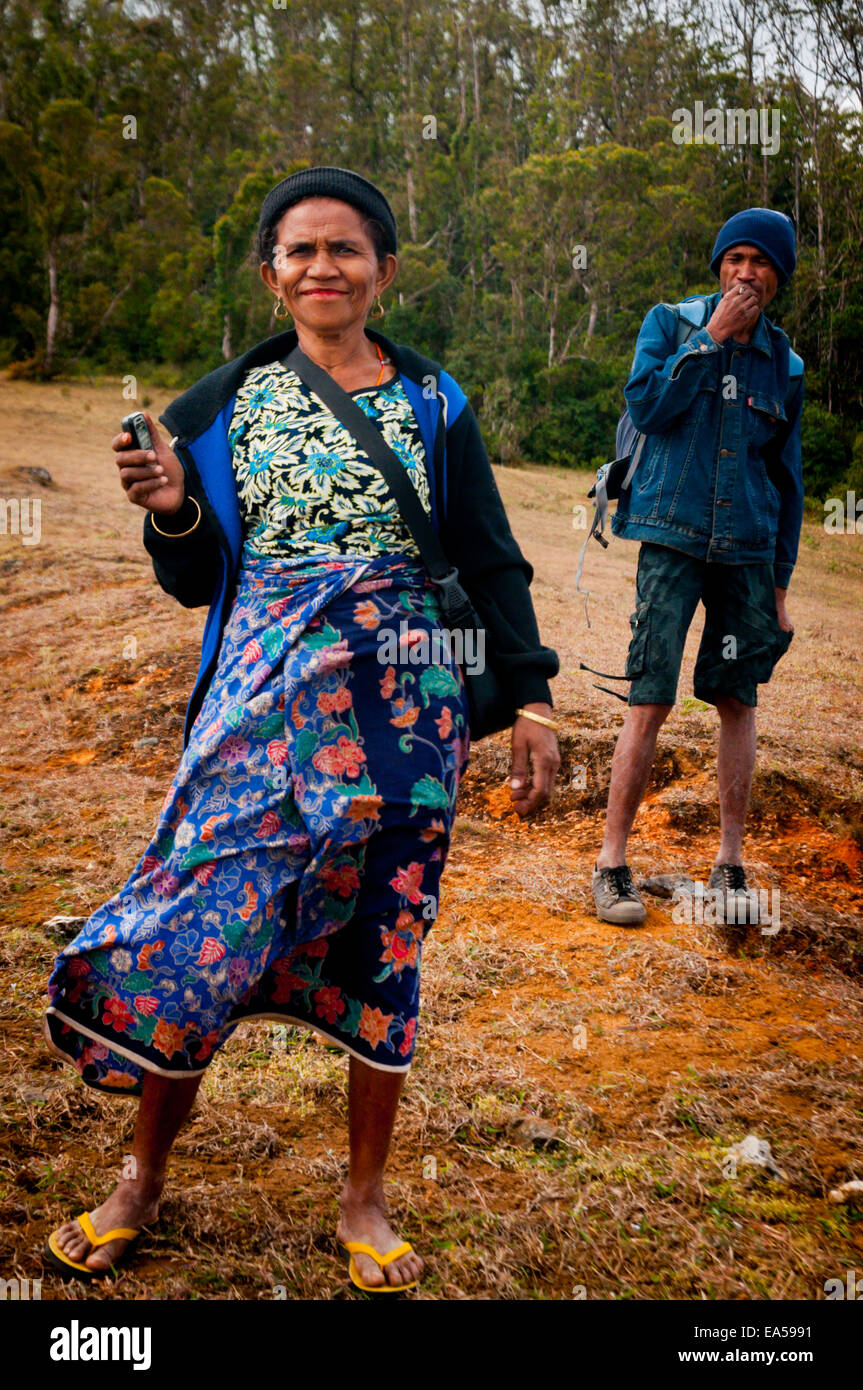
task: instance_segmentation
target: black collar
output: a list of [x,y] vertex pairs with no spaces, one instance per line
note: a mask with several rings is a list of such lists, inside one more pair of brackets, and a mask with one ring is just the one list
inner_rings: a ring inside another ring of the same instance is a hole
[[[260,342],[243,354],[208,374],[171,402],[159,419],[173,435],[186,444],[200,435],[213,423],[219,413],[238,391],[248,372],[257,367],[284,357],[298,344],[297,329],[290,329]],[[378,342],[401,374],[419,383],[430,374],[438,375],[442,369],[438,363],[406,345],[396,343],[366,325],[365,334],[374,342]]]

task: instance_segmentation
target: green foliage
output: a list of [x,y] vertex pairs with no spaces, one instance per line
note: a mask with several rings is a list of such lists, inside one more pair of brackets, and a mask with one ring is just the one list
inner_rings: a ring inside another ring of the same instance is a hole
[[[707,260],[720,221],[741,207],[766,204],[792,213],[798,221],[799,272],[769,310],[807,362],[804,457],[807,492],[821,496],[843,483],[863,493],[863,291],[858,228],[863,180],[859,77],[843,55],[863,22],[863,0],[845,0],[841,13],[832,0],[780,6],[772,20],[786,39],[784,62],[756,75],[714,25],[710,9],[673,0],[661,13],[628,0],[525,6],[517,0],[404,5],[403,0],[286,0],[283,8],[156,0],[149,6],[17,0],[0,10],[0,304],[3,312],[0,363],[38,372],[153,369],[183,385],[274,331],[271,297],[261,284],[254,239],[261,200],[275,181],[298,168],[321,163],[353,168],[381,185],[393,205],[400,231],[399,273],[385,300],[384,331],[441,361],[470,395],[493,460],[592,467],[609,457],[638,327],[651,304],[715,288]],[[674,112],[697,101],[726,108],[779,108],[782,142],[768,158],[752,147],[674,143]],[[795,55],[810,53],[817,29],[824,82],[816,101]],[[756,6],[747,12],[754,52],[779,52],[759,31]],[[815,25],[825,2],[833,18]]]
[[804,405],[801,432],[801,443],[804,462],[804,483],[806,494],[818,498],[825,498],[836,481],[845,475],[850,463],[850,443],[847,430],[839,420],[816,401],[804,400]]

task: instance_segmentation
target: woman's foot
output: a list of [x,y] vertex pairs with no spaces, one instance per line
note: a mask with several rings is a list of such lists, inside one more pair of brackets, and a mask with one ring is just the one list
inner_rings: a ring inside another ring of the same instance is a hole
[[[121,1180],[105,1202],[90,1214],[97,1236],[119,1227],[140,1228],[156,1220],[159,1209],[159,1197],[163,1183],[155,1179],[144,1181],[140,1177],[135,1180],[127,1179]],[[93,1250],[77,1219],[72,1218],[59,1228],[56,1239],[58,1246],[67,1257],[95,1271],[107,1270],[113,1264],[117,1264],[130,1242],[121,1237]]]
[[[337,1228],[337,1237],[341,1242],[358,1241],[369,1244],[383,1256],[403,1243],[392,1229],[388,1221],[382,1194],[373,1198],[363,1198],[346,1188],[339,1198],[341,1213]],[[368,1255],[358,1251],[353,1256],[357,1273],[362,1281],[371,1286],[379,1286],[388,1283],[394,1286],[404,1285],[418,1279],[424,1267],[424,1261],[416,1252],[411,1251],[385,1265],[383,1269]]]

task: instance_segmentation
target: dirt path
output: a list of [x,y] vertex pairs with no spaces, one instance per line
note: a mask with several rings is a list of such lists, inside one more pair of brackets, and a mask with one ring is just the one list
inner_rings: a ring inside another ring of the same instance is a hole
[[[621,706],[576,669],[580,659],[603,670],[623,670],[637,550],[621,541],[589,557],[585,578],[596,589],[589,630],[572,588],[576,546],[571,507],[584,499],[584,475],[503,469],[497,475],[517,535],[537,574],[532,587],[543,636],[562,656],[553,696],[564,727],[558,797],[532,824],[509,814],[505,736],[474,749],[444,884],[442,908],[425,956],[420,1044],[400,1111],[390,1198],[402,1227],[429,1261],[422,1298],[821,1298],[825,1280],[863,1267],[860,1212],[830,1203],[828,1190],[860,1171],[860,975],[863,910],[863,752],[860,738],[862,539],[806,526],[790,602],[797,636],[759,710],[760,752],[748,853],[758,883],[781,892],[781,928],[775,935],[674,921],[671,903],[652,898],[646,929],[624,933],[594,920],[589,882]],[[140,538],[142,515],[123,500],[106,443],[125,409],[119,384],[38,386],[0,382],[0,494],[42,498],[40,544],[0,535],[3,719],[0,729],[0,872],[4,977],[0,1171],[0,1275],[40,1277],[40,1244],[62,1217],[99,1201],[130,1142],[132,1106],[91,1092],[46,1052],[39,1029],[45,981],[59,944],[41,925],[55,913],[86,914],[117,888],[148,838],[180,751],[183,714],[197,666],[204,610],[184,611],[157,588]],[[181,1139],[161,1220],[112,1297],[352,1297],[333,1232],[345,1150],[345,1058],[307,1034],[259,1023],[234,1036],[209,1071],[195,1118]],[[697,632],[688,645],[677,708],[662,734],[654,781],[631,850],[635,872],[681,869],[706,879],[716,843],[714,715],[688,699]],[[725,1149],[751,1132],[769,1141],[783,1177],[727,1165]],[[101,1297],[97,1290],[65,1289],[46,1276],[43,1297]],[[43,489],[14,470],[47,466],[57,486]],[[67,439],[62,456],[41,446],[44,437]]]

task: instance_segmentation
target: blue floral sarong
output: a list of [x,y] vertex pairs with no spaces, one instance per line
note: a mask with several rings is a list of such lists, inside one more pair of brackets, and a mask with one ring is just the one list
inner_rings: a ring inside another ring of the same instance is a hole
[[[372,1066],[407,1072],[416,1042],[421,950],[437,911],[460,779],[470,759],[467,700],[461,668],[431,637],[445,625],[435,588],[423,566],[409,555],[346,556],[338,560],[263,556],[245,546],[234,603],[223,634],[218,665],[159,816],[154,836],[123,888],[93,912],[82,932],[57,956],[49,983],[48,1025],[54,1048],[96,1089],[139,1096],[145,1069],[170,1077],[197,1076],[242,1019],[268,1018],[303,1024]],[[379,633],[399,633],[398,661],[379,660]],[[422,649],[438,651],[436,664],[424,659]]]

